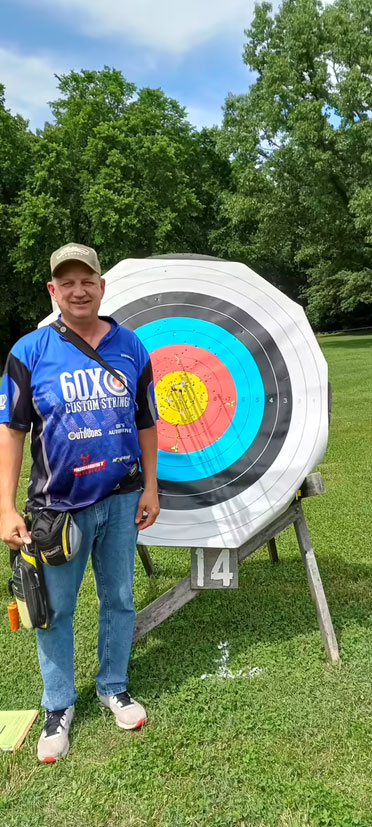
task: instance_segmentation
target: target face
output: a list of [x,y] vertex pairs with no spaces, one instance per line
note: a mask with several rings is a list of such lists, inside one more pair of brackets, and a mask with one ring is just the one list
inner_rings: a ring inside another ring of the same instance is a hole
[[106,275],[106,292],[100,310],[136,333],[151,355],[159,416],[158,429],[159,444],[158,475],[161,511],[158,521],[140,537],[146,544],[175,546],[237,548],[271,521],[287,507],[306,476],[322,458],[327,443],[328,427],[328,393],[326,364],[302,309],[243,264],[201,259],[173,258],[122,261]]
[[170,292],[154,295],[132,303],[113,314],[117,321],[135,331],[151,355],[154,372],[155,391],[160,414],[158,476],[163,508],[174,510],[194,509],[196,500],[204,507],[227,501],[260,479],[270,467],[282,447],[290,423],[292,408],[291,386],[286,365],[275,343],[268,334],[252,317],[225,301],[213,307],[213,297],[200,294]]

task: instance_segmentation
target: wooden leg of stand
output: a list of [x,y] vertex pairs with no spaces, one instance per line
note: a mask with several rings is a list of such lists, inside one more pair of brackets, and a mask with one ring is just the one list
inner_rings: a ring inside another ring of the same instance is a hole
[[137,613],[135,630],[134,635],[134,643],[140,639],[155,628],[172,615],[188,602],[194,599],[200,592],[200,590],[191,588],[190,574],[180,581],[173,587],[150,604]]
[[267,545],[268,550],[270,559],[272,563],[280,563],[278,554],[276,541],[275,538],[271,538],[273,539],[270,539]]
[[294,523],[295,530],[307,576],[311,592],[317,611],[319,625],[328,659],[334,664],[338,662],[339,658],[339,650],[323,586],[304,514],[301,508],[300,515]]
[[155,566],[152,559],[147,547],[143,545],[137,544],[137,550],[145,570],[148,576],[155,574]]

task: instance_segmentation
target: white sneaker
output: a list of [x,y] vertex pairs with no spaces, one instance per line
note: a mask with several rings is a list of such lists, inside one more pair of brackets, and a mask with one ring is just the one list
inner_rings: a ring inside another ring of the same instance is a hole
[[68,753],[69,747],[69,731],[74,714],[74,705],[64,709],[52,711],[46,709],[45,716],[45,724],[38,743],[37,755],[39,760],[44,763],[54,763]]
[[127,730],[134,730],[143,726],[147,720],[147,716],[145,708],[139,703],[130,697],[129,693],[125,691],[115,695],[107,696],[102,695],[97,692],[97,696],[102,706],[111,710],[115,717],[117,725],[121,728]]

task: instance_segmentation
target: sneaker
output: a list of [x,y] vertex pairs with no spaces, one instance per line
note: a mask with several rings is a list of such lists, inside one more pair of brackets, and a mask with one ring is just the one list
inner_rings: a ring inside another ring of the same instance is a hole
[[135,700],[131,698],[127,691],[115,695],[105,696],[97,693],[99,701],[102,706],[111,710],[115,717],[117,725],[121,728],[127,730],[133,730],[141,727],[147,722],[147,716],[145,708]]
[[46,763],[55,763],[58,759],[63,757],[68,753],[69,747],[69,741],[68,734],[74,714],[74,705],[64,709],[52,711],[46,709],[45,716],[45,724],[39,740],[37,753],[39,761]]

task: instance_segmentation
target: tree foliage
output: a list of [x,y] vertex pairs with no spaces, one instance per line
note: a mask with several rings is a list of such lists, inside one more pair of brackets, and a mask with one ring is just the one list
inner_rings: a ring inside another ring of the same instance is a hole
[[319,327],[333,327],[349,314],[371,317],[371,291],[369,287],[372,267],[372,189],[370,184],[372,167],[372,12],[369,0],[339,0],[323,7],[317,0],[284,0],[276,16],[266,1],[257,8],[244,51],[244,61],[257,75],[247,95],[229,96],[226,101],[224,123],[220,144],[225,155],[232,158],[233,191],[223,194],[221,208],[225,223],[223,238],[216,238],[216,250],[256,262],[259,270],[270,273],[275,282],[306,302],[313,322]]
[[216,190],[227,183],[229,164],[217,154],[215,132],[211,130],[195,131],[187,121],[184,109],[160,90],[144,89],[138,90],[124,79],[121,72],[106,67],[103,71],[73,72],[59,79],[60,98],[51,104],[54,121],[39,132],[33,148],[32,169],[13,215],[12,226],[17,239],[11,258],[21,288],[18,309],[26,327],[32,327],[49,309],[49,299],[45,290],[51,251],[71,239],[95,246],[105,269],[123,258],[150,255],[163,252],[198,250],[208,253],[210,224],[213,219]]
[[0,235],[0,247],[1,251],[0,266],[1,299],[0,308],[0,355],[7,348],[9,340],[17,336],[18,328],[14,310],[16,302],[17,286],[14,281],[10,258],[16,241],[12,223],[12,212],[19,194],[25,183],[26,174],[30,168],[33,136],[27,132],[27,123],[19,116],[13,116],[5,107],[5,100],[4,87],[0,85]]

